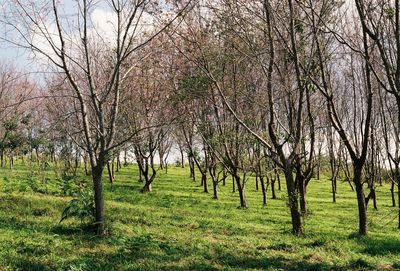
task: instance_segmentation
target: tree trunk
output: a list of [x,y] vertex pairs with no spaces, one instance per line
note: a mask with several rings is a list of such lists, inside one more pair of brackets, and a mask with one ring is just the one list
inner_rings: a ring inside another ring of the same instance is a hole
[[128,166],[127,155],[127,149],[125,149],[124,152],[124,167]]
[[302,224],[301,215],[299,211],[298,201],[297,190],[293,179],[292,168],[287,166],[285,170],[286,183],[289,203],[290,213],[291,211],[292,230],[293,234],[298,235],[303,235],[304,233],[304,228]]
[[362,182],[361,177],[362,172],[362,168],[359,168],[355,167],[354,170],[354,177],[353,181],[354,181],[357,198],[359,215],[359,234],[362,235],[367,235],[367,214],[365,196]]
[[260,190],[259,189],[259,178],[257,175],[255,179],[256,185],[256,191]]
[[245,209],[249,207],[248,206],[245,194],[245,185],[244,183],[242,184],[240,176],[237,175],[237,173],[234,177],[238,189],[240,200],[240,207]]
[[222,185],[225,186],[226,186],[226,182],[227,174],[225,169],[223,169],[222,175],[223,173],[222,181]]
[[277,170],[275,168],[275,172],[278,183],[278,190],[281,191],[281,183],[280,176]]
[[306,215],[308,211],[307,204],[306,196],[307,190],[305,179],[303,176],[299,176],[298,181],[300,201],[300,211],[302,215]]
[[190,176],[192,179],[194,183],[196,180],[195,172],[195,168],[193,167],[195,167],[194,162],[192,157],[188,156],[188,159],[190,171]]
[[141,170],[139,170],[139,178],[138,182],[143,182],[143,175]]
[[399,205],[398,210],[398,229],[400,229],[400,183],[397,184],[398,192],[398,207]]
[[148,182],[145,182],[145,184],[141,190],[142,193],[147,193],[152,191],[152,184]]
[[114,182],[113,177],[112,170],[110,166],[110,162],[108,160],[107,164],[107,168],[109,179],[111,185],[113,185],[113,180]]
[[98,235],[103,235],[105,232],[105,214],[103,190],[102,177],[103,172],[104,168],[104,165],[100,164],[95,167],[92,168],[92,175],[94,192],[95,214],[95,219],[96,231]]
[[181,158],[181,168],[184,168],[185,167],[184,152],[182,148],[180,147],[179,146]]
[[218,181],[213,181],[213,199],[217,200],[219,199],[218,194]]
[[118,152],[117,159],[117,163],[116,172],[119,172],[122,167],[120,158],[120,154]]
[[202,172],[201,175],[202,175],[201,182],[201,183],[203,187],[203,191],[204,193],[208,193],[207,177],[207,174]]
[[14,164],[14,159],[12,151],[10,154],[9,165],[10,163],[10,170],[13,170]]
[[267,202],[266,190],[265,186],[264,177],[262,176],[260,176],[260,182],[262,191],[263,199],[263,206],[266,206]]
[[336,178],[332,178],[331,182],[332,192],[333,202],[336,203],[336,193],[337,185]]
[[395,207],[396,205],[395,194],[394,190],[394,186],[395,184],[393,180],[391,182],[391,187],[390,189],[391,193],[392,207]]
[[277,197],[276,198],[275,184],[276,180],[275,178],[271,180],[271,185],[272,199],[276,199]]

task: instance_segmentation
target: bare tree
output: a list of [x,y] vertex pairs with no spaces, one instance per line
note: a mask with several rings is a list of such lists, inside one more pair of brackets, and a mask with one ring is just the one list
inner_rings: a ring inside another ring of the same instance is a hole
[[[2,15],[1,22],[19,38],[17,39],[6,37],[7,41],[30,50],[42,60],[51,65],[56,73],[61,73],[70,92],[70,99],[76,106],[76,111],[80,113],[77,119],[79,126],[79,132],[84,136],[81,146],[88,154],[92,170],[95,207],[95,223],[98,234],[103,234],[105,230],[104,223],[105,219],[102,177],[103,171],[112,150],[130,140],[139,131],[126,131],[119,129],[117,124],[120,123],[123,92],[122,84],[133,68],[132,59],[139,62],[142,58],[141,49],[178,18],[177,14],[181,15],[181,11],[171,16],[167,23],[160,23],[151,14],[161,14],[156,1],[125,1],[113,0],[96,3],[84,0],[76,2],[73,6],[73,16],[63,16],[64,8],[58,1],[8,1],[8,13]],[[112,30],[108,37],[102,35],[93,19],[93,13],[99,6],[105,8],[111,17]],[[55,93],[60,97],[64,93]]]

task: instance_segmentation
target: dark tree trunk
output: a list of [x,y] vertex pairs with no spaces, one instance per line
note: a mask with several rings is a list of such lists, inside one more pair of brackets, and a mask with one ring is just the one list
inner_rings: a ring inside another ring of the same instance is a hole
[[336,203],[336,197],[337,185],[337,181],[335,177],[331,179],[332,194],[333,202]]
[[298,235],[303,235],[304,233],[304,228],[302,224],[301,215],[299,211],[297,190],[295,186],[295,183],[293,179],[292,168],[287,166],[286,167],[285,172],[287,191],[288,192],[289,206],[291,214],[292,226],[292,230],[293,234]]
[[181,168],[184,168],[185,167],[184,152],[182,147],[180,145],[179,147],[181,159]]
[[240,200],[240,207],[245,209],[249,207],[248,206],[245,194],[245,186],[244,181],[242,184],[242,181],[239,175],[235,174],[234,176],[235,182],[236,180],[236,185],[238,189]]
[[104,168],[104,165],[100,164],[98,164],[98,165],[92,168],[92,175],[94,192],[95,214],[95,219],[96,231],[98,235],[103,235],[105,232],[105,219],[104,202],[103,189],[102,176]]
[[142,193],[152,192],[152,184],[147,182],[145,182],[145,184],[141,190]]
[[213,199],[217,200],[219,199],[218,194],[218,182],[217,180],[213,180]]
[[278,190],[281,191],[281,184],[280,175],[277,169],[275,169],[276,178],[278,182]]
[[10,170],[13,170],[14,164],[14,158],[12,152],[10,155],[9,162],[10,166]]
[[139,178],[138,182],[143,182],[143,177],[142,170],[139,170]]
[[116,172],[119,172],[122,167],[120,158],[120,154],[118,152],[117,159],[117,163]]
[[150,164],[151,172],[152,172],[150,177],[149,174],[149,165],[146,163],[144,167],[141,167],[142,177],[143,175],[145,183],[141,191],[143,193],[152,192],[152,184],[156,176],[156,171],[154,163],[153,158],[149,158],[151,159]]
[[266,206],[267,202],[266,188],[265,185],[264,178],[265,177],[261,176],[259,177],[262,191],[263,199],[263,206]]
[[272,178],[271,183],[271,187],[272,199],[276,199],[277,198],[276,196],[275,185],[276,179],[274,178]]
[[203,191],[204,193],[208,193],[207,177],[207,174],[202,172],[201,175],[202,179],[201,177],[201,183],[203,187]]
[[298,176],[298,184],[300,200],[300,211],[302,215],[306,215],[308,211],[306,196],[307,192],[307,187],[305,178],[302,176]]
[[233,175],[232,176],[232,193],[235,193],[236,189],[235,188],[235,179]]
[[226,186],[226,179],[228,175],[227,174],[225,168],[224,168],[222,172],[223,176],[222,177],[222,185],[225,186]]
[[194,183],[196,181],[195,170],[195,165],[192,157],[188,156],[188,159],[190,171],[190,176],[192,179]]
[[394,188],[395,184],[393,180],[391,182],[391,187],[390,189],[391,193],[392,207],[395,207],[396,205],[395,195]]
[[367,235],[367,213],[365,196],[362,182],[361,178],[362,174],[362,168],[355,165],[354,172],[354,177],[353,181],[354,181],[357,198],[359,215],[359,234],[362,235]]
[[398,210],[398,227],[400,230],[400,183],[397,184],[398,192],[397,190],[398,194],[398,207],[399,205]]
[[114,179],[111,167],[110,166],[110,162],[107,162],[107,168],[109,179],[111,185],[113,185],[114,181]]

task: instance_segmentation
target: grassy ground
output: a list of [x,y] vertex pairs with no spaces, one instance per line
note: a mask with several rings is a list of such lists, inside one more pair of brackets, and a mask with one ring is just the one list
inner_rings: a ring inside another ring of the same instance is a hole
[[268,199],[268,206],[262,207],[262,193],[255,191],[254,183],[249,183],[247,189],[250,208],[246,210],[238,209],[239,202],[238,195],[231,193],[231,181],[224,187],[220,187],[220,201],[214,201],[209,194],[204,194],[198,184],[191,181],[186,170],[171,167],[168,174],[160,173],[154,184],[154,192],[145,195],[139,192],[141,185],[137,180],[137,169],[133,166],[127,167],[117,174],[117,180],[112,190],[109,184],[105,185],[106,199],[106,212],[111,234],[106,237],[96,237],[82,230],[79,221],[71,220],[59,224],[62,210],[71,198],[57,195],[60,186],[51,170],[38,174],[31,174],[27,166],[18,165],[14,171],[0,169],[0,270],[400,270],[400,231],[396,230],[395,208],[391,207],[389,190],[386,186],[378,188],[378,210],[369,209],[369,236],[361,238],[353,234],[357,229],[357,216],[355,195],[346,183],[339,183],[337,204],[331,203],[330,186],[327,180],[310,182],[308,197],[311,214],[306,220],[306,236],[302,238],[291,236],[290,223],[285,191],[279,191],[277,200]]

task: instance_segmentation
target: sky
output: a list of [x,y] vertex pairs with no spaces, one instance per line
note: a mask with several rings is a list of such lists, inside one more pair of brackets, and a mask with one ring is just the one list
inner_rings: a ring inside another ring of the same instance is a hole
[[[97,31],[105,40],[111,44],[115,41],[115,35],[116,15],[110,10],[108,6],[99,1],[91,11],[90,17]],[[10,44],[8,44],[0,39],[0,61],[13,62],[17,67],[26,71],[28,69],[32,70],[35,65],[31,58],[32,54],[28,50],[20,49]],[[68,16],[76,12],[76,5],[71,4],[70,0],[61,1],[59,14],[62,16],[68,17],[73,20],[76,17]],[[51,50],[44,39],[36,38],[35,44],[39,44],[42,43],[44,48],[49,47],[50,52]],[[54,23],[48,25],[50,31],[55,33],[57,32]],[[152,20],[150,16],[144,16],[141,20],[142,22]],[[5,33],[5,29],[4,26],[0,25],[0,32]],[[76,33],[75,37],[77,41],[80,39],[78,33]],[[146,29],[149,25],[145,23]],[[40,58],[35,60],[40,62]],[[0,0],[1,3],[4,0]]]

